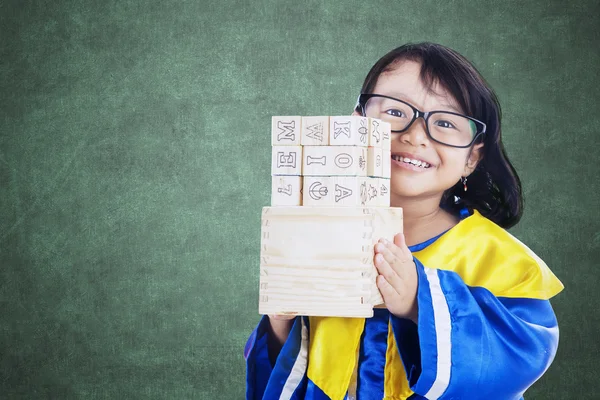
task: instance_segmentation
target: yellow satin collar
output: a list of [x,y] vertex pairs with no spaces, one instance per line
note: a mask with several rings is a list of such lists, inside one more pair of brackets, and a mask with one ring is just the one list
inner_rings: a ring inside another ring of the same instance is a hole
[[[543,261],[526,246],[511,234],[480,214],[476,209],[472,215],[464,219],[427,247],[412,254],[426,267],[454,271],[460,276],[467,285],[485,287],[495,295],[501,297],[549,299],[564,289],[562,284]],[[308,377],[332,399],[343,400],[350,383],[357,361],[357,353],[365,321],[363,318],[309,317],[310,325]],[[406,398],[410,391],[402,363],[395,345],[395,340],[388,339],[388,346],[385,383],[386,399],[399,399]]]

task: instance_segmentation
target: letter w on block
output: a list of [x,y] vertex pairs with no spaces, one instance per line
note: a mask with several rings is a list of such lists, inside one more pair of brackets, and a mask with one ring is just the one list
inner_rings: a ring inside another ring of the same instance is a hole
[[[376,270],[373,264],[373,244],[382,237],[392,241],[395,234],[402,231],[402,208],[382,207],[289,206],[263,207],[261,230],[259,314],[280,314],[293,313],[310,316],[373,317],[373,307],[384,303],[376,285]],[[337,194],[342,196],[346,193],[340,189]]]

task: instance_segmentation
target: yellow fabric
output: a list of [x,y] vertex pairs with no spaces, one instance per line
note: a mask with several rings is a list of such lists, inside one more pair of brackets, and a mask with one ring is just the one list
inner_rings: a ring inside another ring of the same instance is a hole
[[[562,284],[543,261],[526,246],[505,230],[481,215],[477,210],[472,215],[464,219],[431,244],[424,249],[412,254],[426,267],[454,271],[470,286],[485,287],[498,297],[549,299],[564,289]],[[333,400],[344,398],[356,363],[356,354],[365,322],[364,318],[310,317],[309,363],[307,376]],[[409,391],[404,370],[393,335],[388,333],[388,350],[386,357],[385,387],[387,399],[403,399]]]
[[365,318],[309,317],[310,332],[308,350],[308,363],[307,376],[333,400],[343,400],[350,383],[351,377],[357,361],[357,353],[365,322]]
[[476,209],[474,214],[464,219],[426,248],[413,254],[425,267],[455,271],[467,285],[473,287],[485,287],[498,297],[529,298],[548,300],[565,288],[544,262],[526,246],[511,234],[480,214]]

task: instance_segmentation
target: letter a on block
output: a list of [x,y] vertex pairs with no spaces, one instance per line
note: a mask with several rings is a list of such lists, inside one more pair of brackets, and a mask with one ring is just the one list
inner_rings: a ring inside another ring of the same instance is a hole
[[272,116],[272,146],[299,146],[301,143],[301,116]]

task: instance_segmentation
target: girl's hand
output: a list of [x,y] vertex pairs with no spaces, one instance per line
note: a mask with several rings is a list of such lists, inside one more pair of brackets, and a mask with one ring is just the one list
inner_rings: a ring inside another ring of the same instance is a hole
[[297,315],[295,314],[275,314],[271,315],[268,315],[269,319],[280,320],[290,320],[294,319]]
[[410,319],[417,323],[418,310],[416,297],[418,286],[418,276],[415,264],[413,260],[412,254],[406,245],[404,235],[400,233],[394,237],[394,243],[389,242],[388,240],[382,239],[375,245],[375,254],[374,259],[375,265],[380,275],[377,278],[377,285],[382,295],[386,306],[389,311],[398,317]]

